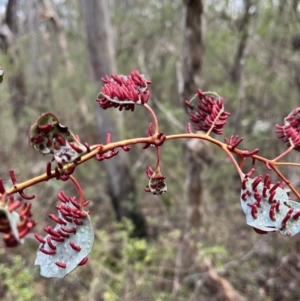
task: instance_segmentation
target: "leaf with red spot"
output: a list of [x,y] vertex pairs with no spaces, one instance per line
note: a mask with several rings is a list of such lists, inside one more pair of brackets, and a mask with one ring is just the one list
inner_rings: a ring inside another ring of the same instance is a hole
[[69,128],[59,123],[59,121],[55,115],[49,112],[41,115],[37,122],[32,125],[29,132],[29,145],[35,149],[43,154],[53,154],[56,161],[61,164],[68,164],[73,162],[79,158],[87,152],[87,147],[81,143],[76,137],[69,129]]
[[[268,183],[269,188],[266,189],[263,179],[260,181],[256,181],[257,177],[253,179],[248,177],[243,179],[244,183],[241,192],[241,196],[240,200],[242,208],[246,216],[246,220],[248,225],[254,228],[257,233],[278,231],[285,236],[292,236],[300,232],[300,219],[295,214],[300,211],[300,204],[289,199],[288,191],[275,184]],[[258,182],[257,186],[253,183]]]
[[[41,269],[40,272],[42,276],[49,278],[54,277],[59,278],[63,278],[81,264],[91,251],[94,243],[94,235],[92,225],[88,213],[84,211],[81,211],[82,217],[76,217],[76,221],[80,220],[81,224],[73,222],[75,218],[72,218],[65,219],[63,215],[59,209],[58,218],[62,220],[63,224],[57,224],[53,230],[51,230],[54,234],[61,233],[61,237],[54,237],[49,234],[44,238],[45,243],[41,243],[38,250],[35,265],[40,265]],[[69,201],[68,201],[62,205],[64,209],[63,212],[68,212],[72,211],[76,213],[77,207]]]

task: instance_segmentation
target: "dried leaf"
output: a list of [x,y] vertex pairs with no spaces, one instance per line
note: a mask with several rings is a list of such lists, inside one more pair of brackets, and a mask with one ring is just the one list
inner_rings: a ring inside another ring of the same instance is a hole
[[56,161],[61,164],[68,164],[76,160],[87,152],[86,146],[82,144],[77,140],[75,136],[69,129],[69,128],[60,124],[56,116],[48,112],[49,113],[42,114],[35,124],[31,126],[29,134],[29,143],[31,147],[43,154],[53,154]]

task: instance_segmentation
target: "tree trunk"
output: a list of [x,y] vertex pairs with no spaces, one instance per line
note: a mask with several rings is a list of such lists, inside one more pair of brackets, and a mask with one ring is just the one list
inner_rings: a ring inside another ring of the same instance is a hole
[[18,32],[17,12],[18,4],[18,0],[9,0],[7,4],[6,10],[5,19],[4,23],[6,23],[13,34],[17,34]]
[[[116,70],[112,41],[112,35],[107,5],[107,0],[88,0],[90,1],[81,0],[84,21],[86,26],[87,40],[91,70],[91,76],[93,80],[100,85],[100,78],[107,74],[109,75],[117,71]],[[118,221],[123,217],[131,219],[135,227],[134,235],[139,236],[146,236],[147,232],[146,223],[144,217],[138,210],[135,183],[131,174],[128,155],[121,151],[119,155],[109,160],[104,161],[108,179],[108,191],[112,201]],[[105,143],[106,133],[111,133],[112,139],[118,140],[119,136],[115,125],[117,121],[109,119],[107,113],[99,109],[97,115],[101,142]]]
[[[16,42],[18,33],[18,18],[17,14],[18,4],[18,0],[9,0],[7,4],[4,22],[3,23],[0,28],[0,37],[3,42],[3,49],[9,56],[10,60],[13,65],[17,64],[19,60],[19,53]],[[11,103],[13,107],[13,113],[16,123],[18,124],[20,120],[25,104],[24,100],[26,96],[26,90],[24,76],[23,72],[21,67],[19,66],[14,73],[12,72],[6,73],[8,79],[11,97]]]
[[238,107],[235,112],[233,117],[234,125],[233,123],[234,132],[237,131],[240,126],[240,117],[244,109],[246,98],[245,68],[247,56],[249,45],[249,37],[251,16],[250,9],[252,5],[253,0],[243,0],[244,10],[241,18],[239,21],[239,30],[240,38],[236,52],[231,70],[230,75],[231,82],[237,86],[239,103]]
[[183,4],[184,32],[184,43],[183,66],[183,91],[181,91],[184,100],[190,99],[196,92],[199,87],[200,81],[200,73],[202,68],[202,64],[204,53],[204,0],[183,0]]
[[245,63],[244,59],[246,55],[247,44],[249,35],[249,25],[251,17],[250,10],[250,8],[252,4],[250,0],[244,0],[244,11],[242,19],[240,21],[239,30],[240,34],[240,38],[233,64],[231,72],[231,79],[233,83],[237,83],[238,84],[241,79],[242,75],[243,67]]
[[[180,91],[182,100],[188,100],[195,94],[200,85],[200,75],[204,51],[204,0],[184,0],[183,3],[184,15],[184,43],[183,66],[182,91]],[[211,162],[212,159],[207,145],[203,140],[193,139],[186,142],[187,166],[187,192],[189,204],[188,207],[188,217],[189,227],[199,227],[201,220],[201,213],[202,193],[203,187],[201,177],[202,172],[206,164]]]
[[74,72],[74,67],[72,62],[69,58],[67,42],[66,36],[65,36],[63,28],[64,28],[62,23],[59,17],[54,8],[54,5],[53,0],[42,0],[44,8],[42,15],[45,19],[49,20],[53,25],[58,41],[58,46],[62,56],[62,62],[68,73],[70,74]]

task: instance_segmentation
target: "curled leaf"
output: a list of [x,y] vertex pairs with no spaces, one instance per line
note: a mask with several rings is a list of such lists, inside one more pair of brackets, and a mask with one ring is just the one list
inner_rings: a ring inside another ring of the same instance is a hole
[[145,190],[148,192],[152,192],[155,195],[159,195],[163,194],[167,192],[167,186],[165,182],[166,177],[162,175],[159,169],[156,169],[154,172],[150,166],[149,166],[146,172],[147,175],[149,179],[149,182]]
[[77,160],[83,155],[87,152],[87,147],[79,142],[75,135],[69,130],[69,128],[59,123],[59,121],[55,115],[48,112],[49,113],[42,114],[35,124],[31,126],[29,134],[29,143],[31,147],[43,154],[53,154],[56,161],[60,164],[68,164]]

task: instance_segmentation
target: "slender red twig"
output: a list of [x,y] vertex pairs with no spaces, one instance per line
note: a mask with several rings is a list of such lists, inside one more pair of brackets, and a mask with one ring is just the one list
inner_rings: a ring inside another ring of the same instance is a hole
[[69,178],[74,184],[78,192],[79,196],[80,206],[80,210],[82,211],[84,207],[84,199],[82,190],[80,185],[77,180],[76,180],[74,176],[70,175]]

